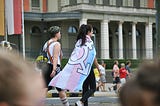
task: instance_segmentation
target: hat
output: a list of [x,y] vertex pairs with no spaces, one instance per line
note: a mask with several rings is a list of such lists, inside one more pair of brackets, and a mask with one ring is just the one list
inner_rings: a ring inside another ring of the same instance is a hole
[[60,27],[58,26],[51,26],[48,30],[49,33],[51,34],[55,34],[59,32],[60,32]]

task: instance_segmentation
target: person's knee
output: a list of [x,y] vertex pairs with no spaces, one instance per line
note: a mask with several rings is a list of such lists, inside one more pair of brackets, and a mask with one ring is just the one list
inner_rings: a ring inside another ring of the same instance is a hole
[[59,96],[61,99],[66,98],[66,94],[65,91],[59,91]]

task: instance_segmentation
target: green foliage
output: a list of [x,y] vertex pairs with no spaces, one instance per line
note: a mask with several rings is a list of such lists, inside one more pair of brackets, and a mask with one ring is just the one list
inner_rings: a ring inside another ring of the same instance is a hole
[[[143,61],[138,59],[103,59],[103,60],[106,65],[106,69],[112,69],[113,65],[115,60],[118,60],[119,62],[119,67],[121,63],[125,63],[125,65],[127,61],[130,60],[131,62],[131,68],[138,68],[139,64]],[[61,61],[62,68],[65,66],[68,61],[68,59],[62,59],[62,63]],[[98,59],[99,64],[100,64],[102,59]]]
[[66,59],[62,59],[61,63],[61,67],[64,68],[65,64],[66,65],[68,61],[68,59],[64,58]]
[[[131,68],[138,68],[140,63],[143,61],[136,59],[104,59],[103,60],[106,65],[106,69],[112,69],[114,64],[114,61],[117,60],[118,60],[119,64],[119,68],[121,63],[127,64],[126,63],[127,61],[131,61]],[[102,59],[98,59],[98,61],[100,64]]]

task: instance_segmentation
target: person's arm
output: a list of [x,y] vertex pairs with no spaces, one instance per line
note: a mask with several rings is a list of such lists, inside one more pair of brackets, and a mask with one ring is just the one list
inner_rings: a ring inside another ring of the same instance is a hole
[[60,52],[60,59],[62,62],[63,53],[61,49]]
[[126,72],[129,78],[130,78],[130,74],[127,69]]
[[61,51],[60,43],[56,43],[54,46],[53,55],[52,59],[53,61],[52,65],[53,63],[53,69],[51,74],[50,77],[54,77],[54,75],[55,75],[58,62],[58,58]]
[[97,69],[98,69],[99,73],[100,73],[99,65],[96,57],[94,60],[94,64]]

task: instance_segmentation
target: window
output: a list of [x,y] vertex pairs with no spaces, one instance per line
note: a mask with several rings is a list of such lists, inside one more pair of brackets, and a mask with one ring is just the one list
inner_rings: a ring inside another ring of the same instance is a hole
[[119,6],[123,6],[123,1],[121,0],[116,0],[116,6],[121,7]]
[[136,32],[136,37],[141,37],[141,34],[139,29],[137,29]]
[[103,4],[106,5],[110,5],[110,1],[109,3],[110,0],[103,0]]
[[89,0],[89,4],[94,5],[96,4],[96,0]]
[[133,1],[134,3],[133,2],[134,7],[139,8],[140,8],[140,0],[135,0]]
[[76,5],[77,4],[77,0],[69,0],[69,4],[72,5]]
[[33,26],[31,30],[31,34],[37,34],[41,33],[41,31],[39,27],[37,26]]
[[68,33],[76,34],[77,32],[77,28],[74,26],[70,26],[68,29]]
[[40,0],[32,0],[32,7],[40,7]]
[[98,32],[97,28],[95,27],[93,27],[93,34],[97,34]]
[[40,0],[32,0],[31,3],[32,7],[32,11],[39,12],[40,10]]

